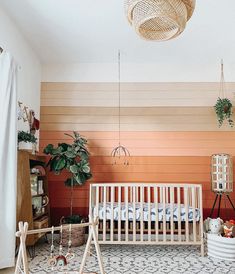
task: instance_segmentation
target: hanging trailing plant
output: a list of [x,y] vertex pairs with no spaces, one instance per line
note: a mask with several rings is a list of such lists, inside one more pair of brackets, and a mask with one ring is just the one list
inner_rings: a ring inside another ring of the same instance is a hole
[[214,107],[215,109],[216,114],[218,119],[219,127],[221,127],[225,119],[226,120],[227,120],[231,128],[232,126],[233,128],[234,123],[232,119],[233,110],[233,106],[231,102],[228,98],[221,98],[219,97]]
[[231,128],[232,126],[233,128],[234,123],[232,119],[233,110],[233,106],[230,100],[227,98],[226,93],[226,88],[224,74],[224,69],[223,60],[221,60],[221,72],[220,85],[220,89],[219,96],[216,103],[214,107],[217,117],[219,125],[220,128],[225,120],[227,120]]

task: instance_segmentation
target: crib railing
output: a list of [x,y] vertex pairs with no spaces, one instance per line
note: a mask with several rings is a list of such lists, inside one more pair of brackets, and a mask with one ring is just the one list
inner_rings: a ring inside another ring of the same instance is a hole
[[[99,227],[96,229],[99,236],[99,242],[103,244],[172,244],[201,245],[203,254],[203,223],[202,200],[202,190],[201,185],[195,184],[176,184],[122,183],[102,184],[99,183],[90,185],[90,212],[94,217],[99,216],[99,207],[103,207],[103,216],[99,221]],[[160,204],[163,210],[163,218],[159,221],[158,208]],[[125,221],[121,217],[121,207],[126,207],[126,212]],[[133,209],[133,217],[130,221],[128,209],[130,205]],[[185,207],[185,221],[181,220],[181,208]],[[135,215],[137,204],[140,212],[140,217],[138,221]],[[118,211],[117,217],[114,221],[114,205],[116,204]],[[170,208],[170,216],[169,220],[166,219],[166,208]],[[151,212],[154,205],[156,214],[152,221]],[[109,205],[111,216],[107,219],[106,210]],[[147,210],[148,219],[144,221],[144,210]],[[175,206],[178,211],[178,216],[173,216]],[[196,209],[200,214],[199,219],[196,218]],[[192,217],[189,221],[189,208],[192,213]]]

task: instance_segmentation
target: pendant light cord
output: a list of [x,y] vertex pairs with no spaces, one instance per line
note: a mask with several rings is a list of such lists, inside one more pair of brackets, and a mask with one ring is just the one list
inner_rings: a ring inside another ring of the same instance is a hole
[[121,77],[120,62],[120,49],[118,52],[118,94],[119,98],[118,103],[119,101],[118,110],[118,114],[119,120],[118,118],[119,128],[118,126],[119,134],[119,147],[120,145],[120,138],[121,140],[120,136],[121,128],[120,123],[121,125],[120,117],[121,113],[120,113],[121,97],[121,92],[120,94],[121,86]]
[[123,157],[123,164],[125,165],[129,165],[129,161],[128,161],[127,157],[130,157],[130,153],[128,149],[125,146],[121,145],[121,77],[120,54],[120,49],[118,52],[118,142],[119,140],[118,146],[113,149],[111,153],[111,155],[113,158],[113,164],[118,164],[118,162],[116,159],[116,158],[120,158],[119,159]]
[[219,97],[222,99],[226,97],[225,81],[224,76],[224,68],[223,59],[221,59],[221,72],[220,87],[220,92]]

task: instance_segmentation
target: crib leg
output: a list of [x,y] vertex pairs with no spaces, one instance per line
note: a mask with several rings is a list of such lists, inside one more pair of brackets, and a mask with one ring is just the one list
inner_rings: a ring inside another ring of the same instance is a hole
[[204,240],[201,245],[201,256],[204,257]]

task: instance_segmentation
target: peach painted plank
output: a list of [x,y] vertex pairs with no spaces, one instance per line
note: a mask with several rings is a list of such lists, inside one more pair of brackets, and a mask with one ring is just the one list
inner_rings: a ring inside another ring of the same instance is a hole
[[[206,140],[215,140],[224,139],[234,141],[235,139],[235,132],[226,132],[222,131],[218,132],[217,131],[211,132],[189,132],[185,131],[183,132],[137,132],[131,131],[133,132],[121,132],[121,138],[125,139],[135,140],[142,139],[147,140],[154,139],[158,139],[162,140],[167,139],[175,140],[180,139],[199,140],[197,139]],[[118,133],[110,131],[106,132],[96,131],[81,131],[80,134],[84,136],[88,139],[118,139]],[[66,133],[72,134],[72,131],[48,131],[40,130],[40,139],[54,140],[67,139],[71,138],[63,134]]]
[[[176,148],[215,148],[219,147],[228,148],[235,148],[235,142],[232,140],[214,140],[189,140],[185,139],[175,140],[173,143],[172,140],[166,139],[162,139],[159,143],[159,140],[153,139],[147,141],[143,139],[132,140],[128,139],[122,139],[122,143],[129,148],[169,148],[167,149]],[[101,139],[88,139],[88,146],[91,148],[111,148],[117,145],[118,140],[112,139],[107,140]],[[41,147],[45,147],[49,142],[56,146],[60,142],[73,143],[72,139],[61,139],[57,140],[53,139],[43,139],[39,142]]]

